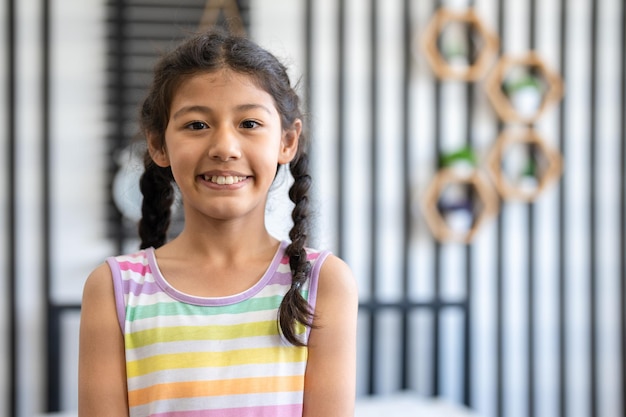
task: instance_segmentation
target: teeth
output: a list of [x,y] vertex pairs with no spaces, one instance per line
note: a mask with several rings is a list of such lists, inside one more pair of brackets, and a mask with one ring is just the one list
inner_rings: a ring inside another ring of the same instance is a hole
[[221,185],[229,185],[237,183],[242,181],[246,179],[246,177],[241,176],[204,176],[204,180],[212,182]]

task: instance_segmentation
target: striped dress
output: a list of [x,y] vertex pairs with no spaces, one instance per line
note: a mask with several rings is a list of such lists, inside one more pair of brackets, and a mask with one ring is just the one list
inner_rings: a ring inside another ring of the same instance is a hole
[[[113,275],[117,312],[125,343],[128,396],[131,417],[209,417],[213,416],[228,417],[289,417],[302,415],[304,377],[307,361],[307,348],[291,346],[281,335],[277,325],[277,310],[291,283],[290,266],[285,251],[288,242],[282,242],[265,274],[255,285],[243,292],[232,296],[212,298],[198,297],[179,292],[168,283],[159,270],[152,247],[133,254],[106,259]],[[300,290],[314,309],[320,267],[329,252],[307,250],[312,267],[311,277]],[[301,327],[298,333],[307,341],[308,331]]]

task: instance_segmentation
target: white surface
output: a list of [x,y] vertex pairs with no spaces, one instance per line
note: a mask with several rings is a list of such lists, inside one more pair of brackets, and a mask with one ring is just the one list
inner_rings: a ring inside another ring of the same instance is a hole
[[77,413],[76,412],[72,413],[70,412],[68,413],[58,413],[40,414],[33,417],[77,417]]
[[425,417],[479,417],[479,415],[466,407],[450,403],[448,401],[436,398],[429,399],[420,397],[414,393],[401,393],[397,394],[377,397],[365,397],[357,399],[355,409],[355,417],[412,417],[416,416]]

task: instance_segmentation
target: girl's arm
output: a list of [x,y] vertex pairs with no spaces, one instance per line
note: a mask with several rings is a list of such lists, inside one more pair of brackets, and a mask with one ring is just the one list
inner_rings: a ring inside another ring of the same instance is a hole
[[108,265],[103,264],[91,273],[85,284],[82,303],[80,329],[78,403],[80,417],[113,417],[128,416],[128,406],[126,381],[124,345],[123,337],[117,317],[111,273]]
[[322,265],[319,278],[318,293],[315,312],[316,316],[314,323],[316,327],[311,330],[308,347],[308,360],[305,378],[303,417],[353,417],[354,411],[356,376],[356,332],[358,301],[356,284],[351,271],[347,265],[337,257],[330,255]]

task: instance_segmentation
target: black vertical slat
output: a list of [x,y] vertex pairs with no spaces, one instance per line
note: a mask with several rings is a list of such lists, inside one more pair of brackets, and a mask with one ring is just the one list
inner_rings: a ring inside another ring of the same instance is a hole
[[[496,235],[496,299],[496,384],[496,417],[504,417],[504,362],[503,358],[504,354],[504,258],[503,243],[505,238],[504,227],[504,210],[501,210],[497,218]],[[503,54],[505,37],[504,34],[505,0],[498,0],[497,30],[500,38],[499,47],[499,55]],[[498,132],[502,131],[503,123],[498,119]]]
[[[434,266],[433,277],[434,299],[436,306],[433,310],[433,325],[432,329],[433,357],[432,364],[433,368],[432,373],[432,396],[440,396],[440,345],[440,322],[441,310],[438,305],[441,299],[441,279],[442,275],[441,266],[441,243],[436,239],[434,245]],[[437,76],[434,82],[435,97],[434,110],[434,140],[435,144],[434,149],[435,153],[433,157],[433,161],[439,161],[439,156],[442,152],[441,135],[441,131],[443,119],[442,116],[445,111],[442,100],[441,82]],[[435,12],[442,7],[442,0],[435,0]]]
[[[370,256],[370,293],[371,300],[375,305],[378,291],[377,278],[377,272],[378,236],[378,181],[379,166],[377,156],[379,152],[378,143],[378,51],[377,43],[379,29],[377,18],[377,0],[370,0],[370,7],[370,101],[369,116],[371,137],[369,138],[371,150],[370,154],[371,176],[370,201],[371,215],[370,231],[371,235],[369,252]],[[377,311],[374,307],[370,312],[369,321],[369,337],[368,346],[370,358],[368,365],[369,384],[368,389],[368,394],[374,394],[376,390],[378,352],[377,343]]]
[[621,139],[619,152],[620,156],[620,179],[619,183],[620,219],[620,231],[619,252],[620,263],[619,267],[620,291],[619,297],[621,332],[621,380],[622,416],[626,415],[626,254],[626,221],[626,117],[622,116],[626,114],[626,3],[622,2],[621,31],[621,101],[620,106],[621,112],[620,135]]
[[61,351],[61,338],[60,334],[61,328],[61,317],[60,310],[56,308],[48,301],[47,312],[47,381],[47,399],[46,412],[57,412],[61,410],[60,398],[61,396],[61,381],[62,383],[61,372],[62,366],[61,362],[62,358]]
[[16,0],[8,0],[6,20],[6,44],[7,52],[6,56],[7,74],[6,84],[7,94],[6,98],[7,118],[6,132],[7,136],[6,164],[7,198],[7,226],[7,264],[8,298],[7,302],[8,346],[9,373],[8,378],[8,408],[11,416],[16,416],[18,412],[18,394],[17,390],[18,382],[17,365],[18,361],[17,320],[17,271],[16,261],[17,255],[16,246],[17,242],[16,223],[17,219],[16,212],[16,183],[17,179],[16,168],[16,142],[17,124],[16,101],[17,67],[16,50],[17,19]]
[[[412,39],[412,24],[410,0],[403,0],[403,33],[402,114],[402,122],[403,176],[403,193],[404,199],[403,204],[404,210],[403,217],[404,221],[403,236],[402,272],[403,300],[405,304],[409,301],[410,261],[410,245],[413,227],[410,196],[412,195],[411,174],[410,129],[409,125],[410,117],[410,89],[412,61],[412,53],[411,49]],[[404,308],[402,314],[401,353],[400,357],[401,363],[401,389],[405,390],[409,388],[410,381],[411,359],[410,345],[409,308]]]
[[[471,398],[472,394],[470,381],[471,369],[471,358],[472,354],[471,345],[472,340],[471,329],[472,316],[471,315],[473,273],[472,275],[473,246],[469,243],[465,245],[465,256],[466,262],[465,269],[466,307],[464,313],[463,335],[464,333],[463,352],[463,403],[468,406],[471,406]],[[465,139],[466,145],[469,149],[473,149],[474,109],[475,84],[471,82],[466,82],[466,126]],[[468,7],[475,7],[475,0],[469,0]],[[472,28],[469,27],[467,33],[469,37],[472,33]],[[474,53],[473,49],[470,45],[470,54]],[[475,198],[475,195],[470,195],[470,198]],[[467,44],[471,45],[471,38]]]
[[[558,282],[558,353],[558,378],[557,383],[560,417],[567,417],[567,391],[566,386],[568,374],[567,370],[566,327],[566,265],[566,243],[567,239],[566,232],[566,176],[562,176],[558,193],[558,219],[557,223],[559,271]],[[559,65],[562,79],[566,82],[567,42],[567,0],[561,0],[560,5],[559,40],[561,46],[560,50]],[[566,135],[566,113],[567,95],[560,103],[558,126],[558,143],[561,155],[565,159],[567,152],[565,139]]]
[[49,0],[42,0],[41,4],[42,8],[41,20],[42,36],[41,58],[42,102],[41,129],[42,187],[42,234],[41,238],[42,250],[42,276],[46,308],[46,334],[47,352],[46,356],[47,370],[47,411],[54,412],[60,410],[61,364],[60,345],[60,317],[53,303],[51,292],[51,195],[52,174],[50,156],[51,143],[50,86],[51,75],[50,54],[51,45],[50,41],[51,29],[50,4]]
[[338,0],[337,26],[338,30],[337,49],[337,70],[338,74],[337,93],[337,104],[338,108],[337,121],[336,165],[339,173],[339,177],[337,181],[337,220],[338,256],[342,257],[345,253],[345,231],[343,225],[345,217],[345,203],[346,205],[345,192],[346,188],[344,182],[350,176],[346,174],[345,159],[345,144],[346,140],[345,136],[346,96],[346,53],[345,40],[346,36],[345,19],[346,0]]
[[597,139],[596,130],[598,114],[597,109],[597,87],[598,37],[598,0],[592,0],[591,4],[592,8],[590,17],[591,21],[590,57],[589,61],[590,75],[590,96],[589,157],[589,220],[588,229],[589,245],[589,328],[590,348],[589,352],[590,368],[590,415],[599,416],[598,398],[597,363],[597,335],[596,331],[597,315],[597,294],[596,271],[597,248],[596,241],[597,210],[596,205],[597,200],[596,177],[596,143]]
[[[527,267],[527,352],[528,359],[527,367],[528,417],[535,417],[536,403],[535,366],[535,268],[535,252],[534,250],[536,237],[535,228],[535,222],[536,212],[534,203],[532,202],[527,205],[528,236],[527,239],[527,254],[528,258]],[[536,42],[537,38],[536,34],[537,28],[536,22],[537,18],[537,13],[536,0],[530,0],[529,7],[529,48],[534,51],[537,47]],[[532,151],[529,157],[533,158]],[[535,129],[532,124],[530,128]]]
[[504,417],[504,394],[505,382],[504,378],[505,374],[504,369],[504,305],[503,301],[504,295],[504,262],[503,257],[504,255],[502,245],[505,237],[504,228],[503,214],[499,214],[497,221],[496,234],[497,247],[496,248],[496,343],[496,396],[495,400],[496,406],[496,417]]

